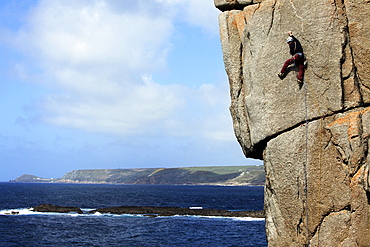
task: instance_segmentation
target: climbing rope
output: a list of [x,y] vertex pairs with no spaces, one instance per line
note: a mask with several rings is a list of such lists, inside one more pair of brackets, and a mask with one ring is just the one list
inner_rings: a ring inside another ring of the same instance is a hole
[[[318,167],[319,171],[318,192],[318,203],[320,203],[321,199],[321,182],[322,178],[321,165],[322,152],[323,146],[322,148],[323,136],[323,121],[321,117],[320,122],[320,143],[319,152],[319,163]],[[317,246],[319,247],[320,245],[320,231],[318,231],[317,234],[318,238],[318,242]],[[318,204],[318,215],[321,215],[320,204]]]
[[303,173],[304,171],[304,188],[305,202],[306,224],[306,247],[309,247],[309,237],[308,218],[308,176],[307,172],[308,158],[308,113],[307,94],[307,82],[305,82],[304,85],[304,94],[305,114],[305,159]]
[[[309,223],[308,204],[308,174],[307,170],[308,162],[308,124],[309,120],[308,119],[308,115],[307,92],[307,87],[309,83],[308,79],[304,84],[304,93],[305,115],[305,151],[304,174],[304,184],[305,202],[306,224],[306,233],[307,241],[305,246],[308,247],[310,246],[309,234],[308,221]],[[319,172],[318,185],[318,215],[320,215],[320,211],[321,191],[322,169],[321,165],[322,161],[322,157],[323,127],[323,116],[320,119],[320,126],[319,130],[320,132],[319,147],[318,174]],[[314,100],[319,116],[321,115],[321,111],[320,106],[317,101],[316,97],[312,96]],[[320,232],[318,229],[317,236],[317,246],[320,247]]]
[[[320,217],[321,213],[320,203],[321,199],[321,189],[322,173],[322,169],[321,164],[322,166],[322,161],[323,153],[322,155],[323,147],[322,148],[323,140],[323,118],[325,117],[321,117],[320,120],[320,130],[319,128],[320,133],[319,144],[320,144],[319,149],[318,172],[319,176],[318,181],[318,205],[317,203],[318,210],[318,214]],[[318,112],[317,113],[320,117],[321,115],[321,109],[316,97],[312,97],[315,101],[316,108]],[[320,245],[320,232],[318,229],[317,234],[317,246],[319,247]]]

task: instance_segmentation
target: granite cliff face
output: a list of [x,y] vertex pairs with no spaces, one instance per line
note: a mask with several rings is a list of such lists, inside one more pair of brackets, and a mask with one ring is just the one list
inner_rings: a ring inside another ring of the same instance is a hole
[[[370,187],[369,164],[370,106],[370,1],[360,0],[312,0],[308,1],[294,0],[214,0],[215,6],[222,11],[219,17],[220,31],[225,67],[229,78],[231,101],[230,109],[233,120],[235,134],[246,156],[264,160],[266,173],[265,199],[266,221],[266,229],[269,246],[370,246]],[[296,83],[297,70],[293,67],[284,80],[280,80],[277,75],[286,59],[291,58],[285,40],[290,29],[303,45],[308,64],[303,87]]]

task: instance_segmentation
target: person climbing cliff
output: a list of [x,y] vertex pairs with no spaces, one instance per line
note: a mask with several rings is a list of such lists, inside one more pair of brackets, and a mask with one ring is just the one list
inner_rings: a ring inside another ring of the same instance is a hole
[[288,32],[289,36],[286,41],[289,46],[291,56],[293,57],[289,59],[284,63],[280,73],[278,73],[278,77],[282,79],[284,78],[287,71],[288,66],[294,63],[298,69],[297,81],[299,84],[303,83],[304,74],[305,68],[305,59],[302,46],[298,39],[294,37],[292,32],[290,31]]

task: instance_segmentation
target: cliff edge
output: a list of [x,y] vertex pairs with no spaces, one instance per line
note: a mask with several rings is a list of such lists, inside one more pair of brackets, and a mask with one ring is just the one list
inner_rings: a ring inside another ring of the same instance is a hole
[[[265,202],[267,239],[270,246],[370,246],[370,187],[368,142],[370,134],[370,31],[370,2],[362,0],[312,0],[308,1],[294,0],[214,0],[215,4],[222,12],[219,16],[220,34],[226,71],[229,79],[231,102],[230,110],[233,121],[235,134],[246,156],[264,160],[266,173]],[[277,76],[284,62],[290,57],[288,47],[285,41],[289,30],[301,41],[308,62],[303,85],[298,85],[296,81],[297,71],[295,67],[291,67],[286,77],[281,81]]]

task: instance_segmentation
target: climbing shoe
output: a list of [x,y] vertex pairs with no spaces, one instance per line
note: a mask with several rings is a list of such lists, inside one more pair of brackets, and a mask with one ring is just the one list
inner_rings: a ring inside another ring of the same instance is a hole
[[282,73],[278,73],[278,77],[281,79],[283,79],[284,78],[284,74]]

